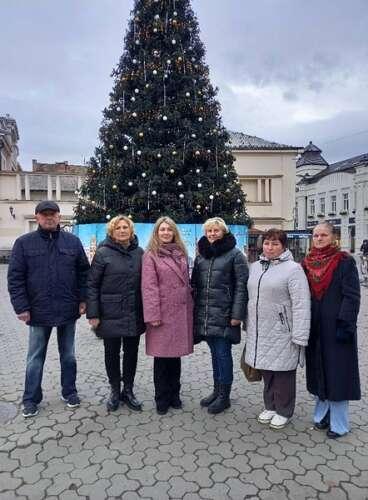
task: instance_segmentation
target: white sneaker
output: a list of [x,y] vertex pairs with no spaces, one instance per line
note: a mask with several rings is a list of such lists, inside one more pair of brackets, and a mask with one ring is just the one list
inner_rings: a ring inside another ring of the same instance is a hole
[[270,428],[275,429],[283,429],[288,423],[290,419],[286,417],[281,416],[277,414],[275,414],[270,422]]
[[274,411],[269,410],[265,410],[257,417],[257,421],[262,424],[269,424],[274,416],[276,415],[276,412]]

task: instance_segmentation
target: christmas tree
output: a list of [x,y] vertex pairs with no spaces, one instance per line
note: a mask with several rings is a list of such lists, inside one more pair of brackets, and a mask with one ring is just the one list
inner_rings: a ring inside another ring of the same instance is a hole
[[216,99],[217,90],[210,84],[208,68],[204,62],[205,50],[199,36],[199,28],[189,0],[136,0],[125,40],[125,49],[113,74],[114,82],[109,105],[103,112],[104,117],[100,130],[100,143],[89,163],[87,178],[79,193],[76,215],[77,223],[105,222],[118,213],[127,214],[137,222],[152,222],[162,215],[170,215],[177,223],[199,223],[213,216],[222,216],[228,223],[249,224],[249,218],[245,209],[245,198],[234,168],[234,158],[228,146],[229,137],[221,121],[219,103]]

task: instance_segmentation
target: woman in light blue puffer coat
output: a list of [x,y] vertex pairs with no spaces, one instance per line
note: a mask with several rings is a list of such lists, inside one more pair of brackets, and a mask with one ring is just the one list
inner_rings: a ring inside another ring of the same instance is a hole
[[286,247],[287,237],[285,232],[277,229],[269,229],[263,237],[263,253],[258,262],[251,265],[248,286],[249,298],[246,331],[246,353],[245,360],[247,364],[261,371],[264,382],[264,399],[265,409],[258,417],[258,421],[263,424],[269,424],[271,428],[280,429],[286,426],[294,412],[296,395],[296,367],[304,362],[304,349],[308,342],[310,327],[310,293],[308,283],[301,266],[295,262],[291,253]]

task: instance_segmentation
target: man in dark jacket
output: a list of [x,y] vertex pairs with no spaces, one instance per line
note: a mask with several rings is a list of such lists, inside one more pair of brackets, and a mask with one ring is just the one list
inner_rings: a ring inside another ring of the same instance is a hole
[[60,230],[60,210],[58,205],[51,201],[42,201],[35,208],[36,219],[39,225],[37,230],[19,237],[13,246],[8,273],[8,289],[13,307],[19,319],[30,326],[29,348],[27,358],[25,385],[23,397],[23,416],[27,418],[38,414],[38,406],[42,399],[41,383],[48,342],[53,327],[57,327],[57,337],[61,368],[62,399],[72,408],[79,406],[80,402],[75,384],[77,368],[74,349],[75,327],[76,320],[85,312],[86,282],[89,263],[81,243],[76,236]]

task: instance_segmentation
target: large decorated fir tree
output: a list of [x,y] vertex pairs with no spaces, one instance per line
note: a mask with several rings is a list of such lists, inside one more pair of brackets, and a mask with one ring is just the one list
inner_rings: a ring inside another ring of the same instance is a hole
[[113,74],[114,82],[109,105],[103,112],[104,117],[100,131],[100,144],[89,164],[87,178],[79,193],[76,215],[78,223],[103,222],[119,213],[128,214],[137,222],[152,222],[162,215],[170,215],[177,223],[197,223],[216,215],[222,216],[228,223],[249,223],[245,208],[245,198],[234,168],[234,159],[227,144],[229,137],[221,122],[220,109],[215,90],[209,80],[209,71],[204,61],[205,50],[199,36],[198,22],[190,6],[190,0],[136,0],[125,41],[125,49]]

